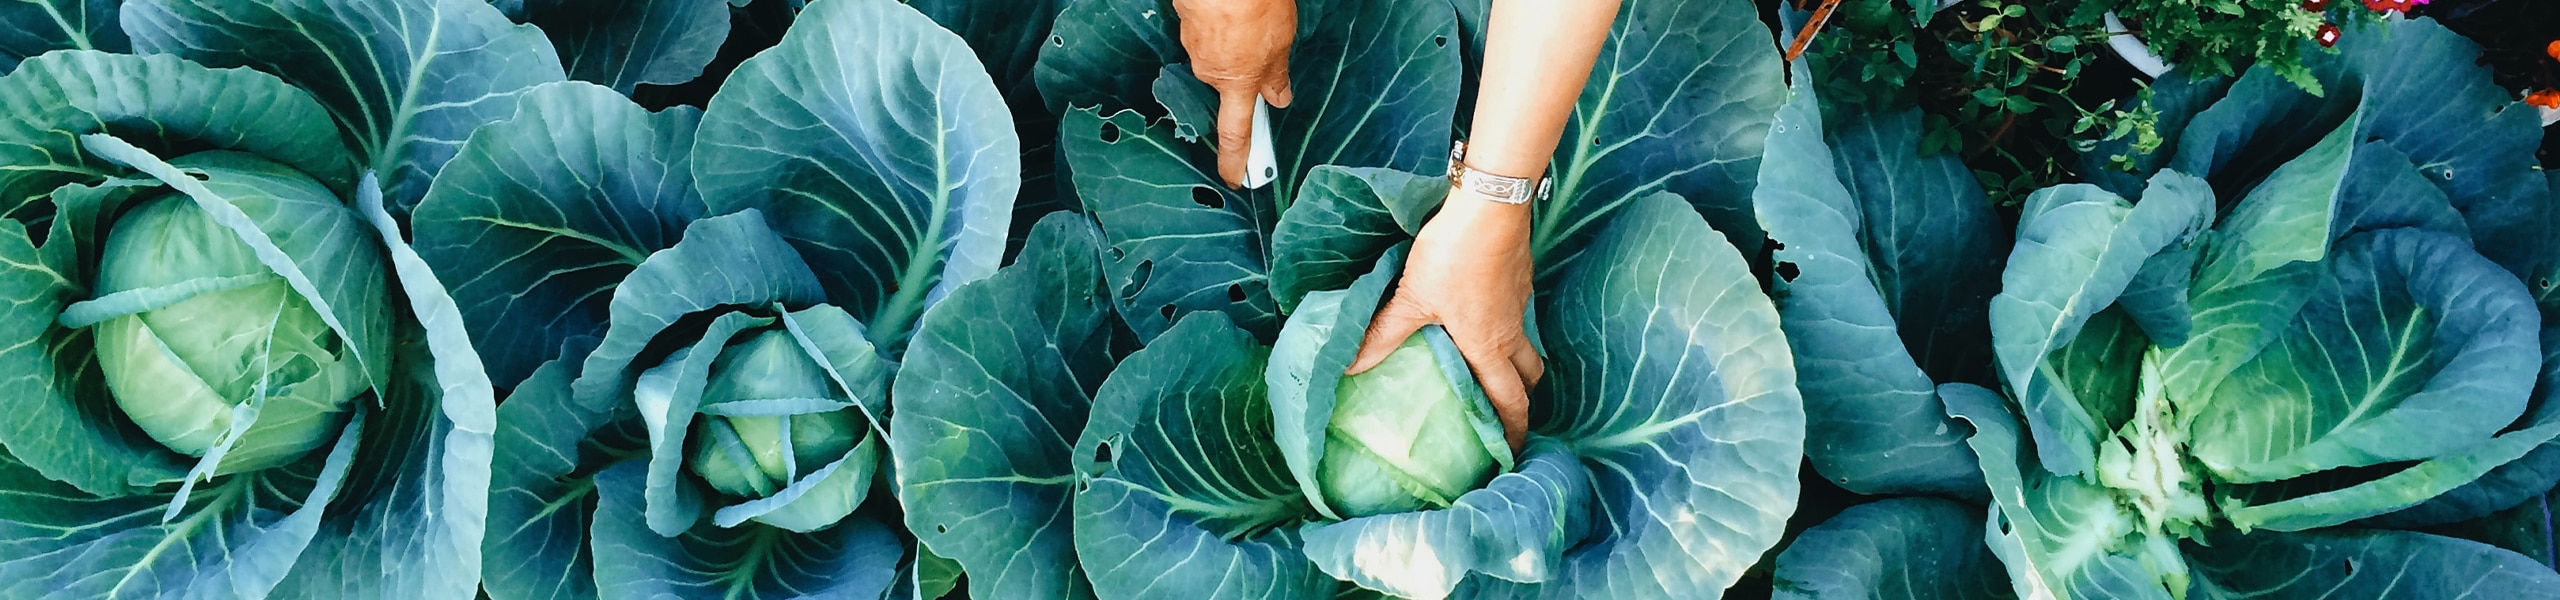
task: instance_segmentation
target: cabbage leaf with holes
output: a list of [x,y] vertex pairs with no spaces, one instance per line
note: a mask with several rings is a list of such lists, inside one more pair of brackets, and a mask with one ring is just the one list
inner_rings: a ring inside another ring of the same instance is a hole
[[[1755,289],[1743,259],[1682,201],[1662,194],[1635,208],[1587,251],[1608,253],[1582,265],[1536,312],[1555,380],[1536,401],[1531,442],[1517,455],[1505,444],[1488,402],[1436,327],[1415,335],[1384,366],[1354,377],[1340,375],[1398,268],[1403,250],[1392,247],[1349,287],[1308,294],[1274,345],[1265,345],[1221,312],[1198,311],[1116,363],[1127,336],[1109,303],[1105,237],[1086,216],[1053,215],[1036,228],[1023,257],[988,280],[964,286],[928,318],[897,383],[893,436],[910,529],[968,570],[972,595],[1018,592],[1106,598],[1326,598],[1357,591],[1414,598],[1491,597],[1685,598],[1719,593],[1775,541],[1793,504],[1802,422],[1774,309]],[[1397,237],[1387,205],[1435,205],[1440,192],[1421,175],[1325,167],[1311,173],[1299,215],[1358,214]],[[1623,580],[1610,573],[1665,564],[1653,544],[1675,544],[1678,578]],[[1004,320],[962,307],[1009,310]]]
[[[961,289],[925,320],[897,380],[891,442],[909,527],[926,547],[959,563],[973,597],[1325,597],[1386,592],[1406,597],[1696,597],[1719,593],[1772,543],[1792,505],[1802,429],[1791,364],[1736,241],[1757,238],[1743,205],[1761,137],[1780,98],[1775,51],[1762,43],[1693,48],[1695,40],[1767,39],[1742,2],[1631,2],[1612,38],[1611,78],[1655,77],[1677,85],[1590,91],[1588,119],[1564,148],[1579,181],[1548,216],[1537,325],[1555,362],[1525,455],[1503,445],[1487,405],[1445,343],[1420,333],[1389,368],[1338,388],[1340,370],[1397,269],[1390,255],[1441,201],[1445,161],[1471,56],[1459,18],[1440,1],[1302,2],[1292,73],[1296,104],[1272,112],[1280,169],[1269,189],[1230,190],[1214,179],[1211,92],[1190,75],[1165,2],[1068,1],[1033,73],[1052,110],[1063,113],[1061,151],[1086,215],[1052,215],[1038,226],[1011,267]],[[1678,560],[1677,577],[1629,579],[1618,574]],[[1719,167],[1657,180],[1664,164],[1692,159]],[[1683,140],[1653,145],[1592,144],[1622,137]],[[1423,407],[1376,401],[1428,394]],[[1658,410],[1615,411],[1629,403],[1661,403]]]

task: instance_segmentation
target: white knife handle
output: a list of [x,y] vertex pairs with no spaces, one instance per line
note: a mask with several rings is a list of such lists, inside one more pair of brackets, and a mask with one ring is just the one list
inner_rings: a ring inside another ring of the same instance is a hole
[[1270,114],[1269,105],[1257,94],[1253,113],[1246,172],[1244,178],[1245,187],[1261,189],[1276,179],[1277,173],[1276,159],[1271,136]]

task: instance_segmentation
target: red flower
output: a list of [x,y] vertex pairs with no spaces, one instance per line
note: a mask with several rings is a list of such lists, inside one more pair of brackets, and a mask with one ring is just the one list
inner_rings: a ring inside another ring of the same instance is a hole
[[2341,31],[2333,24],[2323,23],[2315,34],[2315,39],[2322,47],[2333,47],[2341,35]]
[[2329,0],[2305,0],[2301,5],[2302,9],[2313,12],[2318,12],[2325,11],[2329,4]]
[[2560,40],[2555,40],[2546,47],[2546,53],[2555,60],[2560,60]]
[[2542,89],[2533,92],[2527,95],[2525,102],[2530,105],[2548,109],[2560,109],[2560,90]]
[[2370,10],[2379,12],[2404,11],[2410,8],[2414,3],[2410,0],[2364,0],[2364,5]]

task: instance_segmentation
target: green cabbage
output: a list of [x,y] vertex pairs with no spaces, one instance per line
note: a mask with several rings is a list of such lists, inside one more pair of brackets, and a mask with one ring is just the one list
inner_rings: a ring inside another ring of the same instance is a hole
[[1344,377],[1336,389],[1337,402],[1326,432],[1326,449],[1319,467],[1319,487],[1327,504],[1347,518],[1446,507],[1463,493],[1480,487],[1495,474],[1495,459],[1477,433],[1479,423],[1492,422],[1488,415],[1471,409],[1470,399],[1460,396],[1423,334],[1409,336],[1388,358],[1367,372]]
[[[253,471],[287,464],[330,441],[345,421],[350,400],[368,389],[358,357],[284,279],[259,262],[251,248],[185,196],[171,195],[144,203],[118,221],[107,237],[95,290],[102,296],[141,290],[202,290],[176,302],[98,323],[95,333],[99,363],[117,405],[146,433],[170,449],[200,457],[223,445],[237,418],[255,419],[220,458],[217,474]],[[383,311],[379,294],[364,305],[341,310]],[[236,407],[254,402],[254,410],[234,412]]]
[[[745,498],[761,498],[775,494],[801,477],[847,457],[868,432],[866,423],[822,370],[785,330],[766,330],[725,349],[715,362],[703,398],[703,414],[695,421],[689,470],[722,493]],[[786,415],[717,414],[725,411],[758,412],[757,405],[814,400],[845,406],[837,409]],[[821,486],[858,489],[864,482],[832,477]],[[829,523],[841,518],[855,504],[844,504],[841,511],[815,520]]]

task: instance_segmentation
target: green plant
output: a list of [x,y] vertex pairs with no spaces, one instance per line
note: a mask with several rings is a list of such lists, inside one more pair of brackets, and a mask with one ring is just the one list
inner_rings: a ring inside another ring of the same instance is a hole
[[1816,38],[1808,51],[1818,89],[1829,106],[1882,107],[1918,103],[1924,110],[1926,128],[1919,147],[1924,154],[1957,156],[1970,166],[1992,204],[2013,208],[2028,191],[2075,178],[2070,155],[2098,140],[2140,134],[2143,121],[2079,88],[2085,74],[2106,60],[2104,30],[2070,22],[2070,4],[1978,0],[1920,13],[1893,0],[1844,0],[1829,29]]
[[[1532,417],[1533,441],[1514,457],[1453,357],[1433,354],[1427,332],[1404,351],[1414,364],[1344,382],[1341,373],[1398,269],[1398,249],[1445,193],[1442,169],[1484,5],[1416,1],[1304,2],[1293,71],[1338,75],[1296,80],[1296,103],[1271,115],[1282,172],[1271,190],[1228,190],[1204,170],[1208,91],[1190,77],[1157,2],[1071,3],[1038,70],[1045,90],[1063,112],[1063,151],[1091,215],[1050,215],[1012,267],[959,290],[927,319],[897,383],[891,439],[909,526],[925,546],[960,563],[974,594],[1050,598],[1326,597],[1380,592],[1414,598],[1507,594],[1631,598],[1708,597],[1733,584],[1782,529],[1773,507],[1792,498],[1800,449],[1791,368],[1744,257],[1759,237],[1747,204],[1761,139],[1778,98],[1777,55],[1760,32],[1744,2],[1629,1],[1594,81],[1629,84],[1588,89],[1557,153],[1556,190],[1535,227],[1543,295],[1535,308],[1554,371]],[[1388,432],[1360,422],[1390,408],[1428,413]],[[1669,577],[1628,579],[1614,574],[1658,568]]]
[[[2408,589],[2531,596],[2560,578],[2512,551],[2407,530],[2479,517],[2537,496],[2556,477],[2542,448],[2560,433],[2560,345],[2550,303],[2550,214],[2548,183],[2523,152],[2539,136],[2533,122],[2469,60],[2474,47],[2427,20],[2374,25],[2305,63],[2334,94],[2314,96],[2271,67],[2189,84],[2165,84],[2149,99],[2164,124],[2162,150],[2131,156],[2142,172],[2041,190],[2029,198],[1987,315],[1999,389],[1956,382],[1938,387],[1934,396],[1959,421],[1993,502],[1985,525],[1970,532],[1917,525],[1928,503],[1889,500],[1844,513],[1780,557],[1781,590],[1890,589],[1894,576],[1821,569],[1820,559],[1903,569],[1932,562],[1958,571],[1957,582],[1996,580],[1985,554],[2001,563],[2017,597],[2164,598],[2316,594],[2385,595]],[[1839,248],[1841,231],[1786,227],[1817,248]],[[1940,583],[1951,594],[1999,598],[2001,590]],[[1805,348],[1850,330],[1804,328]],[[1854,197],[1907,209],[1925,196]]]
[[950,586],[918,580],[936,566],[895,529],[894,495],[885,490],[890,381],[921,314],[956,287],[989,274],[1003,249],[1007,214],[1018,190],[1020,146],[999,90],[959,37],[908,5],[887,0],[824,0],[798,13],[780,43],[740,62],[704,110],[681,106],[650,112],[614,89],[586,83],[548,84],[525,94],[512,116],[473,134],[420,204],[415,219],[420,253],[455,285],[463,319],[491,349],[490,370],[513,389],[498,415],[485,587],[493,598],[805,595],[875,597],[898,585]]
[[13,108],[0,126],[0,241],[9,347],[0,475],[6,506],[0,508],[0,596],[128,597],[160,594],[469,597],[478,579],[494,393],[448,295],[403,238],[407,214],[458,142],[533,84],[560,79],[556,60],[537,35],[513,28],[488,7],[471,3],[379,2],[340,12],[336,3],[283,1],[171,2],[15,2],[6,8],[0,100]]

